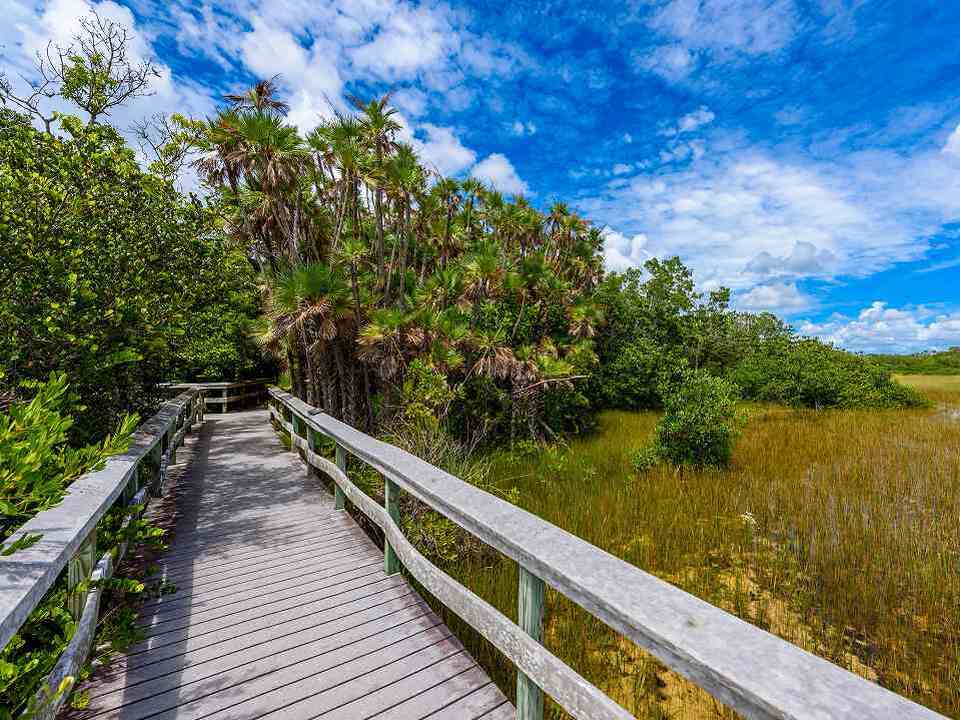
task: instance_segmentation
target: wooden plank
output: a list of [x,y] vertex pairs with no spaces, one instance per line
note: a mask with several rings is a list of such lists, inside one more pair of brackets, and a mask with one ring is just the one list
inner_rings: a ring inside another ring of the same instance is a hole
[[[351,720],[376,716],[401,717],[410,720],[423,717],[422,712],[437,700],[434,692],[438,687],[447,699],[452,693],[465,692],[460,686],[470,689],[475,683],[487,683],[484,674],[478,669],[474,661],[465,651],[461,650],[421,668],[419,662],[386,668],[365,677],[362,681],[351,685],[350,690],[359,697],[326,713],[325,720]],[[406,705],[406,711],[414,710],[412,714],[391,715],[389,711],[400,705]]]
[[[459,646],[451,641],[448,631],[439,625],[416,635],[345,663],[308,675],[289,685],[272,689],[234,706],[212,713],[211,718],[229,718],[233,720],[253,720],[260,717],[304,720],[328,713],[451,657],[458,656],[472,663]],[[349,718],[357,718],[357,714],[349,714]],[[192,714],[182,720],[191,720]]]
[[509,706],[506,698],[496,685],[490,683],[481,686],[429,716],[430,720],[475,720],[481,717],[489,717],[491,712],[499,708],[505,708],[511,718],[515,717],[514,709]]
[[[466,670],[436,682],[439,674],[440,666],[434,666],[432,680],[435,684],[414,694],[407,700],[400,702],[377,714],[378,720],[408,720],[416,718],[435,718],[436,714],[454,705],[460,705],[459,712],[454,716],[460,720],[469,716],[470,704],[461,702],[486,688],[497,689],[490,682],[483,670],[467,656],[460,656],[466,658],[470,664],[466,666]],[[389,688],[391,695],[400,696],[404,691],[409,692],[409,685],[404,682],[405,687]],[[504,701],[504,695],[497,691],[493,693],[495,699],[491,707]]]
[[273,584],[273,578],[269,576],[263,580],[259,591],[251,592],[239,591],[229,596],[221,596],[214,602],[205,602],[197,598],[187,605],[165,606],[161,605],[151,609],[140,622],[140,627],[149,633],[163,632],[168,623],[178,623],[184,618],[189,619],[191,627],[196,627],[208,621],[223,617],[233,616],[249,611],[271,612],[274,607],[284,605],[293,600],[301,602],[314,596],[327,597],[335,587],[338,594],[343,585],[356,583],[367,584],[368,578],[379,577],[374,571],[377,559],[369,559],[364,563],[352,563],[326,575],[322,574],[309,581],[303,581],[299,584],[277,588]]
[[515,709],[507,703],[506,703],[486,713],[479,716],[477,720],[515,720]]
[[193,649],[158,661],[152,653],[147,653],[145,658],[154,662],[133,667],[127,667],[121,672],[104,678],[90,689],[91,698],[158,678],[178,674],[178,682],[186,677],[184,671],[227,656],[238,658],[243,651],[254,650],[258,653],[272,654],[295,643],[336,636],[340,645],[378,633],[393,625],[399,611],[415,607],[424,608],[422,600],[408,588],[389,588],[378,594],[366,596],[339,606],[318,609],[308,606],[309,612],[286,622],[275,624],[266,629],[235,636],[220,642]]
[[[518,626],[539,644],[543,642],[543,620],[545,588],[544,582],[521,566],[519,570],[518,591]],[[543,693],[533,680],[520,670],[517,671],[517,692],[516,713],[518,720],[543,720]]]
[[[931,720],[942,716],[799,648],[665,582],[522,509],[469,484],[393,446],[370,437],[276,389],[270,394],[305,418],[308,425],[344,446],[355,456],[475,536],[511,558],[583,608],[730,707],[751,718],[792,718],[865,720],[894,717],[913,720]],[[564,683],[550,693],[576,717],[593,717],[594,705],[569,706],[555,692],[568,693],[573,703],[582,685]],[[514,662],[533,662],[534,658],[514,657]]]
[[204,682],[175,688],[122,708],[98,709],[96,717],[111,718],[153,717],[157,720],[191,720],[220,714],[229,709],[227,715],[235,720],[244,717],[255,718],[264,713],[325,689],[364,677],[379,668],[400,661],[410,661],[411,656],[423,652],[422,658],[439,659],[437,650],[429,649],[441,647],[448,653],[442,642],[449,636],[436,619],[428,616],[415,619],[367,639],[342,647],[329,648],[321,645],[287,653],[282,664],[273,659],[254,662],[216,676]]
[[[389,613],[371,612],[367,622],[340,632],[331,632],[323,626],[313,631],[277,638],[261,645],[227,654],[204,662],[191,664],[172,673],[145,679],[141,674],[129,673],[123,686],[97,695],[97,706],[102,710],[139,703],[156,704],[155,697],[174,692],[179,703],[200,695],[211,685],[221,687],[229,683],[242,682],[279,668],[288,668],[372,639],[382,643],[385,631],[400,628],[396,638],[409,631],[406,626],[419,627],[424,622],[434,623],[429,608],[422,602]],[[284,673],[279,673],[276,679],[282,681]]]
[[[270,638],[274,632],[281,632],[284,627],[293,627],[294,631],[313,625],[316,614],[312,608],[301,606],[278,614],[246,622],[242,625],[230,626],[214,632],[199,635],[163,645],[155,645],[143,652],[128,654],[117,668],[118,673],[155,663],[162,662],[170,658],[196,654],[202,657],[212,647],[215,652],[224,644],[234,642],[259,642],[265,637]],[[397,597],[410,592],[409,586],[397,579],[386,578],[375,583],[356,589],[337,598],[337,602],[326,605],[325,613],[351,612],[354,607],[362,607],[366,603],[373,603],[379,599]]]
[[169,641],[171,635],[177,639],[194,636],[262,617],[275,615],[285,610],[297,607],[311,601],[334,599],[351,590],[368,585],[380,579],[375,568],[364,568],[355,572],[348,579],[297,594],[289,595],[280,600],[260,606],[247,607],[241,610],[232,610],[228,608],[221,612],[194,619],[188,616],[175,619],[145,628],[149,644],[151,640],[164,643]]

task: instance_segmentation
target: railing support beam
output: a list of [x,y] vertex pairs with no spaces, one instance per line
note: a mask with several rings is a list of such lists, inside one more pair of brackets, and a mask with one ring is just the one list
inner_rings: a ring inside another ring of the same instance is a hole
[[94,529],[82,544],[75,556],[68,563],[68,584],[71,589],[68,598],[68,610],[73,618],[78,621],[82,615],[88,594],[88,587],[77,587],[84,581],[90,579],[96,560],[96,529]]
[[[400,489],[394,482],[387,478],[384,478],[384,506],[388,514],[399,527],[400,524],[399,501]],[[389,542],[384,540],[384,568],[387,575],[391,575],[399,573],[401,568],[401,564],[399,559]]]
[[[347,459],[346,450],[338,442],[336,445],[335,459],[337,467],[346,475],[347,473]],[[345,495],[340,485],[335,482],[334,510],[341,510],[345,509],[346,499]]]
[[[519,570],[518,605],[518,624],[520,628],[538,642],[543,642],[543,616],[545,589],[544,581],[521,566]],[[522,672],[517,672],[517,691],[516,714],[517,720],[543,720],[543,694],[540,688]]]

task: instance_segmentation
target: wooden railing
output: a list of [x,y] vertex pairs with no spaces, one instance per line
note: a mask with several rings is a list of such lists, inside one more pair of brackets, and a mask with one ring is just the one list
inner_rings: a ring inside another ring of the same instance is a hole
[[208,410],[219,412],[228,412],[232,406],[249,405],[265,399],[267,395],[267,388],[271,380],[267,379],[254,379],[256,380],[180,383],[173,383],[164,386],[172,391],[179,392],[191,389],[200,390],[204,392],[205,405]]
[[[398,448],[372,438],[279,389],[271,388],[270,414],[290,435],[293,449],[302,451],[307,463],[335,481],[335,506],[342,509],[348,499],[385,533],[385,568],[389,574],[404,569],[433,595],[499,649],[518,668],[517,720],[540,720],[543,691],[573,716],[583,720],[627,719],[631,715],[542,646],[544,588],[547,584],[725,704],[749,718],[777,719],[912,720],[942,718],[938,714],[805,651],[663,581],[520,508],[464,482]],[[404,490],[519,564],[518,624],[433,565],[414,548],[400,530],[397,499]],[[347,452],[382,474],[385,482],[385,502],[382,508],[352,483],[346,473]],[[317,454],[318,434],[336,442],[336,464]]]
[[98,582],[109,579],[126,551],[126,541],[97,559],[96,526],[116,504],[143,505],[152,496],[163,492],[168,464],[175,462],[177,449],[195,422],[203,418],[203,391],[191,388],[163,405],[153,417],[139,426],[127,451],[109,458],[100,470],[83,475],[71,484],[64,499],[60,504],[33,517],[6,541],[5,546],[27,536],[40,536],[35,543],[8,556],[0,556],[0,648],[4,647],[25,622],[63,571],[67,569],[69,588],[80,588],[68,596],[68,608],[77,622],[76,629],[55,667],[42,685],[35,700],[31,718],[53,718],[68,695],[68,689],[89,652],[99,615],[100,593]]

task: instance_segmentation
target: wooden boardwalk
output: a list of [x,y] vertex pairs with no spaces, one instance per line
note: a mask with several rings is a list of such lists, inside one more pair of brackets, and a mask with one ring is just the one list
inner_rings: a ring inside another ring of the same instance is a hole
[[177,512],[173,538],[158,570],[177,591],[143,605],[140,621],[147,637],[107,672],[88,682],[89,706],[72,717],[177,720],[212,718],[226,720],[335,718],[470,719],[499,720],[515,716],[512,705],[402,576],[384,574],[382,553],[346,512],[333,510],[333,499],[293,453],[286,451],[269,425],[267,411],[210,415],[181,456],[187,470],[174,489]]

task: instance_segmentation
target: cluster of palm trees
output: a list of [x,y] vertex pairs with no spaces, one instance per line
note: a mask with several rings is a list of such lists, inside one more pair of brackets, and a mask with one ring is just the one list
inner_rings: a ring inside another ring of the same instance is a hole
[[186,139],[200,153],[194,165],[218,197],[225,230],[243,247],[264,277],[266,318],[261,341],[288,367],[296,394],[351,424],[370,427],[402,407],[405,370],[415,359],[427,364],[467,397],[508,397],[514,426],[519,415],[534,433],[549,425],[549,418],[539,417],[543,394],[567,388],[595,362],[591,339],[603,317],[592,296],[602,274],[601,233],[558,202],[545,216],[520,196],[511,201],[476,180],[445,179],[425,168],[410,145],[397,141],[401,126],[387,96],[367,102],[354,99],[356,113],[338,114],[303,137],[284,120],[288,106],[276,99],[274,82],[262,81],[245,94],[226,96],[227,105],[213,119],[180,120]]

